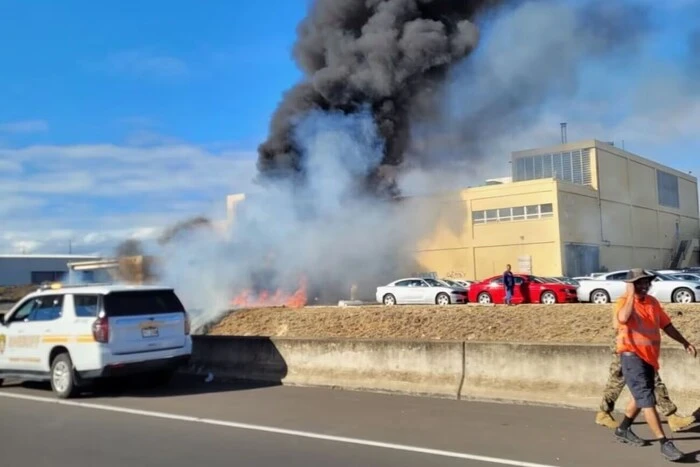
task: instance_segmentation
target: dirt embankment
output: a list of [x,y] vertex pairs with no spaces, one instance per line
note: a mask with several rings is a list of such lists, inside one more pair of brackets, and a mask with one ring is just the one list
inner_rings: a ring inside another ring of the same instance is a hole
[[0,309],[10,308],[14,304],[26,295],[36,290],[39,287],[35,285],[25,285],[23,286],[0,286]]
[[[352,338],[396,338],[409,339],[576,343],[610,343],[612,335],[612,306],[577,304],[551,306],[533,305],[484,307],[480,306],[411,306],[389,307],[376,306],[360,307],[312,307],[300,309],[272,308],[249,309],[232,312],[208,330],[209,335],[266,336],[320,338],[329,337]],[[684,305],[673,304],[665,307],[678,329],[691,341],[700,344],[700,304]]]

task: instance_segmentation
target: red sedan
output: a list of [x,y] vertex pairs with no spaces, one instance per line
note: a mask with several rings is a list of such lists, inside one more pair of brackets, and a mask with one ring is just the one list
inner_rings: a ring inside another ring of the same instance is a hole
[[[576,287],[571,285],[544,278],[530,275],[514,274],[515,284],[512,300],[512,304],[533,303],[539,303],[548,304],[577,302]],[[485,304],[495,303],[500,304],[505,303],[505,288],[503,284],[503,275],[498,275],[472,284],[469,289],[469,302]]]

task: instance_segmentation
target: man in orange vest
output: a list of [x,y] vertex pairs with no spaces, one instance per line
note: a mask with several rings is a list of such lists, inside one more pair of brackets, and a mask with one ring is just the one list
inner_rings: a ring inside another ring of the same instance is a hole
[[619,441],[643,447],[647,443],[632,432],[631,425],[641,410],[644,414],[646,421],[659,443],[662,455],[672,461],[679,461],[685,456],[666,436],[662,428],[656,406],[654,391],[654,380],[659,367],[658,359],[660,354],[661,330],[684,347],[689,354],[695,357],[697,352],[694,346],[687,341],[673,325],[669,317],[656,299],[648,294],[654,276],[641,269],[633,269],[628,272],[626,294],[616,302],[615,309],[618,326],[617,351],[620,355],[622,370],[625,382],[633,397],[625,411],[625,417],[614,433]]

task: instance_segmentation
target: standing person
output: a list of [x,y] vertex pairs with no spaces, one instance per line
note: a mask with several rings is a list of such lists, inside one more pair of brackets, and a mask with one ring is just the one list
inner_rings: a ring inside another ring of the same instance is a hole
[[514,277],[511,271],[511,265],[507,263],[506,269],[503,275],[503,281],[506,293],[505,297],[505,301],[506,305],[512,305],[512,299],[514,290],[515,282]]
[[641,439],[631,430],[631,425],[641,410],[644,414],[645,420],[659,443],[662,455],[669,460],[676,461],[683,459],[684,454],[676,448],[673,442],[667,439],[662,427],[655,407],[654,382],[659,366],[660,343],[661,339],[660,330],[664,331],[668,336],[682,344],[685,350],[694,357],[698,354],[695,347],[687,341],[673,325],[669,317],[655,298],[647,294],[654,276],[647,274],[641,269],[633,269],[628,272],[626,294],[616,302],[615,309],[618,326],[617,351],[620,355],[622,371],[625,382],[633,397],[626,409],[624,418],[615,432],[615,436],[619,441],[639,446],[646,445],[645,441]]

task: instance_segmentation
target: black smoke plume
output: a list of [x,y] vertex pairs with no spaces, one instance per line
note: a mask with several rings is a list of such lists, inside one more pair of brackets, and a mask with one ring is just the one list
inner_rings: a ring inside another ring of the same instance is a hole
[[451,66],[468,55],[477,45],[480,34],[473,20],[481,11],[500,2],[493,0],[316,0],[298,29],[298,38],[294,48],[294,57],[306,77],[285,95],[271,122],[269,139],[259,147],[258,169],[264,179],[282,177],[304,178],[302,154],[293,137],[293,130],[298,118],[311,110],[330,110],[353,113],[368,105],[385,146],[383,158],[378,169],[362,182],[371,190],[395,193],[395,184],[384,176],[383,167],[399,166],[409,143],[409,115],[430,99]]

